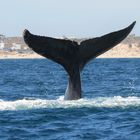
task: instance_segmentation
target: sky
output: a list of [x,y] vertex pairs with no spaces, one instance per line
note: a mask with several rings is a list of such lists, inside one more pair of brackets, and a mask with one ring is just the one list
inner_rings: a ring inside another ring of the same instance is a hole
[[136,20],[137,22],[135,27],[131,34],[135,34],[140,36],[140,15],[139,17],[140,9],[140,0],[0,0],[0,34],[3,34],[7,36],[22,36],[23,29],[27,29],[34,34],[43,35],[43,36],[60,37],[64,36],[67,37],[95,37],[100,36],[113,31],[119,30],[127,26]]

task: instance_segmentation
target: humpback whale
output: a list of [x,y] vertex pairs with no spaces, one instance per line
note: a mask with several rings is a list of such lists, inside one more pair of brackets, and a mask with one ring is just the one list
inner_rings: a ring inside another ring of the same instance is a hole
[[79,45],[76,41],[61,39],[56,39],[56,38],[40,36],[32,34],[26,29],[25,29],[23,33],[23,37],[25,42],[32,50],[41,55],[57,63],[62,65],[68,74],[69,78],[68,82],[68,86],[67,86],[64,98],[66,100],[76,100],[81,98],[82,97],[81,88],[81,79],[80,74],[83,69],[88,62],[93,59],[107,51],[118,44],[119,43],[124,39],[126,38],[133,28],[136,22],[136,21],[132,23],[132,24],[125,28],[102,36],[82,41]]

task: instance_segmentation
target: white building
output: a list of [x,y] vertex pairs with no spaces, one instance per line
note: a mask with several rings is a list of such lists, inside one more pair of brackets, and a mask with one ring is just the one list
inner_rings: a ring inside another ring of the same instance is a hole
[[14,50],[20,50],[21,49],[21,45],[16,43],[12,43],[12,45],[11,49]]
[[3,43],[5,42],[0,42],[0,48],[1,50],[4,49],[5,44]]

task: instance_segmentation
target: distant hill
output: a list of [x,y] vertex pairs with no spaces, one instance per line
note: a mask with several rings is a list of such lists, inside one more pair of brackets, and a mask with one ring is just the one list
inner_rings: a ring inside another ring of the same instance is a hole
[[[17,44],[20,45],[20,48],[25,50],[29,50],[30,51],[29,47],[27,47],[27,46],[24,42],[24,41],[22,37],[5,37],[5,36],[0,34],[0,42],[2,42],[6,45],[4,45],[6,49],[7,48],[10,49],[13,45]],[[136,36],[133,34],[134,35],[129,35],[126,39],[122,41],[122,44],[127,44],[131,47],[133,43],[137,44],[138,47],[140,47],[140,36]],[[79,43],[84,40],[89,39],[91,38],[70,38],[71,41],[72,40],[77,41]],[[63,39],[69,39],[69,38],[64,37]]]

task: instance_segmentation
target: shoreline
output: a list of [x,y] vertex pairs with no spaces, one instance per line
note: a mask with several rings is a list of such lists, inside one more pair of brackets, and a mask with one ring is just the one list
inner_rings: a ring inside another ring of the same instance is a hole
[[[120,44],[118,45],[105,53],[97,57],[98,58],[140,58],[140,47],[136,44],[132,44],[132,48],[131,46],[130,48],[128,44]],[[14,52],[10,52],[0,51],[0,59],[41,59],[39,58],[43,59],[44,57],[39,55],[35,53],[30,54],[24,53],[19,53],[15,51]]]
[[[41,56],[34,54],[36,55],[29,55],[23,54],[25,55],[21,54],[23,55],[5,55],[7,56],[3,55],[5,56],[0,56],[0,60],[5,59],[44,59],[46,58]],[[105,59],[103,58],[108,59],[106,58],[111,59],[111,58],[113,59],[117,58],[115,59],[120,58],[140,58],[140,54],[139,56],[118,56],[120,55],[116,56],[110,55],[111,56],[102,55],[96,58],[101,59]]]
[[[7,55],[9,56],[0,56],[0,60],[5,59],[45,59],[45,57],[38,56],[32,55],[34,56],[29,55],[31,56],[26,55],[28,56],[21,56],[17,55],[19,56]],[[128,57],[124,56],[98,56],[100,57],[96,57],[96,59],[115,59],[116,57],[116,59],[120,58],[124,59],[122,58],[126,59],[127,58],[133,58],[131,59],[135,58],[134,59],[136,58],[140,58],[140,56],[126,56]]]

